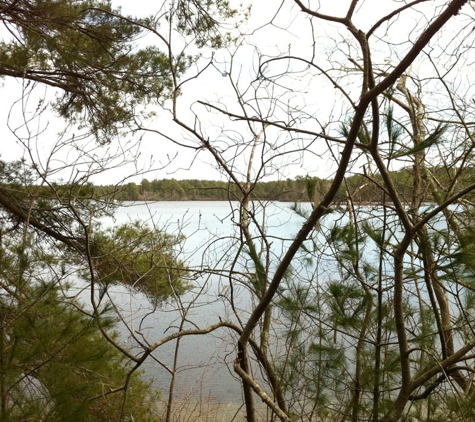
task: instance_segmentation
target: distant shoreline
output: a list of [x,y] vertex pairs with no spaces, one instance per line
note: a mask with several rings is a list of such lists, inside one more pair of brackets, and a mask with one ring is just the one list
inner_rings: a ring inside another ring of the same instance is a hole
[[[126,200],[118,201],[120,202],[141,203],[174,202],[239,202],[236,198],[235,200],[213,199],[189,199],[184,198],[180,199],[148,199]],[[380,202],[362,201],[352,201],[353,205],[360,206],[391,206],[395,204],[392,201],[388,201],[384,203]],[[302,200],[297,201],[272,199],[261,199],[257,198],[251,200],[251,202],[256,201],[267,202],[284,203],[288,203],[311,204],[311,202]],[[344,207],[348,205],[348,201],[340,201],[337,203],[333,203],[333,205]],[[427,206],[432,205],[431,203],[422,203],[421,206]]]

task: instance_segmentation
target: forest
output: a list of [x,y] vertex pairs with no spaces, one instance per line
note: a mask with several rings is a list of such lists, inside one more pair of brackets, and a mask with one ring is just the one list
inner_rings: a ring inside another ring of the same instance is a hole
[[[105,198],[117,201],[237,201],[240,197],[239,186],[231,182],[191,179],[178,180],[174,179],[149,180],[145,178],[139,183],[129,182],[124,184],[104,185],[87,184],[75,189],[71,186],[58,184],[46,187],[34,186],[18,186],[17,189],[23,190],[26,196],[32,191],[45,198],[51,195],[53,186],[57,195],[69,196],[73,195],[89,196],[96,199]],[[250,199],[262,201],[303,202],[313,202],[315,194],[323,196],[331,184],[332,180],[313,177],[307,175],[279,181],[258,181],[253,188]],[[345,184],[340,186],[339,190],[335,196],[334,203],[338,205],[342,204],[346,206],[348,199],[357,204],[368,204],[377,205],[387,200],[379,187],[370,181],[374,178],[378,183],[382,183],[382,175],[357,174],[345,177]],[[389,173],[404,203],[409,204],[413,193],[414,180],[412,168],[407,167]],[[475,180],[475,168],[462,168],[460,173],[455,191],[463,190]],[[431,169],[441,184],[448,185],[451,179],[447,169],[440,167]],[[429,202],[433,201],[428,185],[423,183],[422,202]]]
[[[101,195],[110,191],[115,200],[124,201],[209,201],[240,200],[239,186],[228,182],[190,179],[186,180],[166,179],[149,181],[145,179],[139,184],[130,182],[122,186],[118,191],[116,185],[91,187]],[[312,202],[315,194],[324,195],[333,181],[307,175],[280,181],[257,182],[252,191],[251,199],[266,201],[297,202]],[[381,190],[371,182],[371,178],[363,174],[345,177],[345,185],[341,186],[334,200],[335,204],[345,204],[349,197],[357,204],[379,204],[385,200]],[[413,172],[411,168],[405,168],[390,173],[403,202],[409,205],[413,192]],[[461,190],[469,186],[475,179],[475,170],[471,168],[464,168],[461,173],[457,190]],[[445,168],[436,168],[431,170],[442,184],[450,184],[450,176]],[[431,202],[433,199],[425,185],[422,190],[427,193],[422,198],[422,202]],[[383,177],[379,175],[373,175],[374,179],[381,183]]]

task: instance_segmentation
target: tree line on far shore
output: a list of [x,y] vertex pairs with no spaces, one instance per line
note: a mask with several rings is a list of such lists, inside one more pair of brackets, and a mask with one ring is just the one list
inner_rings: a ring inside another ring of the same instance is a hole
[[[102,197],[110,196],[119,201],[211,201],[220,201],[235,200],[241,196],[236,185],[230,182],[192,179],[181,180],[173,179],[149,180],[145,178],[140,183],[130,182],[119,187],[113,185],[91,186],[91,194]],[[320,195],[325,195],[332,180],[307,175],[285,180],[258,182],[255,187],[251,199],[290,202],[300,202],[315,199],[315,191]],[[352,202],[361,203],[378,203],[387,202],[384,189],[379,188],[380,175],[365,172],[347,177],[341,186],[335,199],[335,203],[347,202],[350,197]],[[399,170],[391,172],[397,191],[408,202],[412,196],[414,179],[412,167],[405,167]],[[465,169],[456,190],[461,190],[475,179],[475,169]],[[435,168],[431,170],[442,184],[449,183],[450,175],[446,173],[447,169]],[[421,199],[430,201],[429,194],[426,199]]]

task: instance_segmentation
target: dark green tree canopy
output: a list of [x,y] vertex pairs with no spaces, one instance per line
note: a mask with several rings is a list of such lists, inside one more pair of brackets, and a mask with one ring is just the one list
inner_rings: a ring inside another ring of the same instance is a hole
[[35,245],[34,236],[23,237],[6,224],[0,224],[0,283],[3,293],[0,297],[0,417],[2,421],[46,420],[51,421],[100,421],[123,420],[124,415],[140,420],[155,421],[151,408],[152,398],[155,394],[147,383],[140,380],[137,373],[130,378],[126,389],[124,388],[130,368],[128,360],[102,336],[97,327],[97,317],[104,329],[114,330],[115,322],[104,307],[100,316],[92,317],[87,309],[73,303],[61,293],[64,274],[52,270],[60,264],[56,257]]
[[92,236],[90,250],[98,280],[103,284],[122,284],[146,295],[152,303],[159,303],[173,294],[182,294],[189,287],[182,278],[186,272],[184,264],[176,258],[174,248],[180,240],[174,236],[149,227],[139,222],[135,222],[100,231]]
[[168,56],[155,47],[138,48],[135,41],[141,34],[143,22],[130,17],[120,16],[120,9],[113,9],[109,1],[88,0],[84,1],[65,0],[18,1],[8,0],[0,2],[0,18],[4,27],[11,35],[10,40],[0,42],[0,75],[24,79],[58,88],[55,108],[61,116],[87,126],[103,142],[107,142],[118,133],[121,127],[130,123],[134,116],[135,109],[139,103],[159,102],[168,96],[172,85],[169,68]]
[[[58,89],[54,106],[59,115],[83,127],[87,127],[102,143],[108,142],[124,128],[129,128],[137,114],[139,105],[158,104],[178,93],[179,78],[192,62],[191,56],[179,51],[173,54],[167,35],[163,35],[158,31],[163,27],[175,29],[189,42],[201,47],[220,48],[232,39],[229,33],[221,30],[225,21],[238,17],[238,11],[222,0],[192,1],[178,1],[161,17],[138,18],[121,14],[120,8],[114,8],[109,0],[1,0],[0,5],[0,18],[2,29],[11,36],[0,41],[0,77],[7,76],[47,85]],[[157,36],[158,44],[139,46],[138,39],[148,33]]]

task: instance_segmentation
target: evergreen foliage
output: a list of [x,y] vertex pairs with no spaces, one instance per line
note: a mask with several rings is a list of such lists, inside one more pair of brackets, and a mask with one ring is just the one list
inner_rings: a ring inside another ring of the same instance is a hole
[[99,282],[104,285],[115,284],[122,284],[143,293],[154,303],[158,303],[173,295],[181,295],[189,287],[183,279],[186,271],[183,263],[177,260],[174,249],[180,239],[168,234],[149,227],[139,222],[135,222],[103,230],[93,235],[90,245],[90,251]]
[[[1,404],[0,417],[2,421],[19,421],[34,420],[63,421],[158,420],[155,409],[157,397],[149,385],[142,381],[137,372],[127,379],[131,368],[126,358],[99,333],[96,319],[88,310],[65,296],[65,274],[61,272],[60,262],[54,254],[43,252],[32,236],[17,236],[3,226],[1,230],[1,243],[0,281],[2,289],[0,300],[0,395]],[[104,309],[100,317],[102,327],[113,334],[115,323]]]
[[[60,89],[54,106],[60,115],[83,126],[87,125],[100,142],[109,142],[126,125],[134,119],[134,110],[139,103],[160,101],[168,96],[171,86],[167,56],[154,47],[138,49],[134,43],[141,32],[140,22],[131,17],[121,16],[119,9],[114,9],[109,1],[86,0],[82,1],[59,0],[28,2],[11,1],[3,2],[0,18],[3,24],[15,36],[10,40],[0,42],[0,75],[26,79]],[[178,68],[184,70],[185,62]]]

